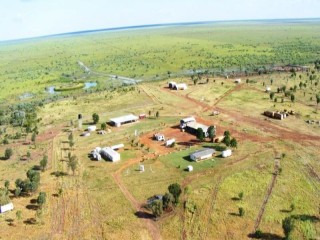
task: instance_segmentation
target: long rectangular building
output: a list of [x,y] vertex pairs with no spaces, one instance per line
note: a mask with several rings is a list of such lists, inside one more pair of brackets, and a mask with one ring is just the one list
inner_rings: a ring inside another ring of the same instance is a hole
[[138,121],[139,117],[136,116],[132,114],[128,114],[130,115],[126,115],[119,117],[115,118],[111,118],[110,121],[113,126],[119,127],[124,124],[130,123]]
[[214,155],[215,151],[214,149],[206,148],[199,150],[195,152],[190,155],[190,159],[194,161],[199,161],[211,158]]

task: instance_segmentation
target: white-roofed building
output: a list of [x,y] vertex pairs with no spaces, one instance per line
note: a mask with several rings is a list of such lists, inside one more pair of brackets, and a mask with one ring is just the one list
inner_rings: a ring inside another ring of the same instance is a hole
[[110,147],[106,147],[101,149],[100,153],[103,158],[107,158],[107,159],[112,161],[113,162],[121,161],[120,160],[120,154],[111,148]]
[[210,158],[214,155],[215,151],[214,149],[206,148],[199,150],[191,154],[190,155],[190,159],[194,161],[198,161]]
[[132,114],[128,114],[130,115],[127,115],[115,118],[111,118],[110,120],[111,124],[117,127],[119,127],[124,124],[135,122],[139,119],[139,117]]

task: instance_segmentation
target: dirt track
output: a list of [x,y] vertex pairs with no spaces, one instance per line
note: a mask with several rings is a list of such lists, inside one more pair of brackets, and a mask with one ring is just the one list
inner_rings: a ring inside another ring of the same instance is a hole
[[[161,234],[158,226],[154,220],[150,216],[142,207],[144,203],[137,201],[126,187],[122,181],[121,178],[121,172],[132,165],[137,163],[141,161],[142,157],[138,157],[130,160],[120,168],[112,175],[116,183],[126,198],[131,204],[132,206],[136,211],[139,216],[143,221],[149,232],[153,240],[161,240]],[[148,158],[154,157],[154,154],[150,154],[143,157],[146,159],[150,159]]]

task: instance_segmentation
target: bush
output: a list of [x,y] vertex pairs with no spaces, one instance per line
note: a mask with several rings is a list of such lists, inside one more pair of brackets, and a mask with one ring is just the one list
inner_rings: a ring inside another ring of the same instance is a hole
[[6,159],[10,159],[13,154],[13,150],[11,148],[7,148],[5,151],[5,157]]

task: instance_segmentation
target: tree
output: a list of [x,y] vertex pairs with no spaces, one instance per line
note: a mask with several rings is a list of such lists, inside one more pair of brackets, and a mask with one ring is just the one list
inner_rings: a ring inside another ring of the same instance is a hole
[[155,116],[156,116],[157,119],[159,116],[159,111],[157,111]]
[[239,208],[239,216],[242,217],[244,216],[245,212],[244,208],[240,207]]
[[40,166],[43,172],[44,171],[45,171],[48,161],[48,158],[45,154],[40,162]]
[[179,198],[182,191],[180,185],[177,183],[175,183],[168,186],[168,188],[169,193],[171,193],[173,195],[174,199],[174,203],[178,204],[177,203],[179,202]]
[[33,132],[31,138],[31,140],[34,144],[35,145],[36,138],[36,134],[37,133]]
[[106,123],[105,122],[101,124],[101,128],[102,130],[106,130]]
[[272,91],[270,94],[270,98],[272,101],[275,95],[274,91],[273,93]]
[[151,208],[153,215],[157,218],[161,216],[163,212],[163,205],[162,200],[156,200],[151,203]]
[[295,100],[295,95],[293,94],[292,93],[290,99],[291,97],[291,102],[294,102]]
[[46,193],[44,192],[40,192],[38,198],[37,199],[37,203],[40,207],[41,209],[43,205],[44,205],[46,201]]
[[13,150],[10,148],[6,148],[5,151],[5,157],[6,159],[10,159],[13,154]]
[[221,141],[227,145],[225,146],[230,146],[231,141],[230,136],[228,133],[226,136],[225,134],[223,141]]
[[320,103],[320,94],[318,94],[316,96],[316,100],[317,106],[318,108],[318,104]]
[[20,210],[16,211],[16,217],[19,222],[22,218],[22,212],[23,211]]
[[244,195],[243,191],[242,193],[241,191],[238,195],[239,200],[242,200]]
[[230,146],[233,148],[237,148],[237,140],[234,138],[233,137],[230,141]]
[[291,212],[295,210],[295,204],[293,202],[290,206],[290,208]]
[[99,122],[99,115],[97,113],[93,113],[92,117],[94,125],[95,124]]
[[16,188],[14,193],[15,197],[19,197],[20,196],[22,191],[20,187],[18,187]]
[[69,142],[73,142],[74,140],[73,133],[71,132],[68,136],[68,140]]
[[216,135],[216,130],[215,126],[210,126],[208,129],[208,135],[212,142],[213,142],[213,140]]
[[70,157],[68,163],[68,167],[72,170],[73,174],[74,175],[78,165],[78,160],[76,156],[74,155]]
[[202,143],[203,139],[204,141],[205,135],[202,128],[198,128],[197,131],[197,139],[199,139]]
[[284,230],[285,239],[289,239],[290,237],[290,235],[294,228],[295,227],[295,223],[293,218],[291,217],[285,217],[287,218],[283,219],[282,224],[283,232]]
[[7,189],[1,188],[0,189],[0,206],[8,204],[10,202],[10,198],[9,198]]
[[10,181],[9,180],[5,180],[5,181],[4,185],[7,190],[8,190],[10,185]]
[[174,203],[174,196],[170,193],[166,193],[163,197],[162,199],[163,203],[163,209],[165,209],[165,210],[172,206],[172,203]]
[[27,153],[27,158],[30,159],[31,158],[31,154],[29,150]]

